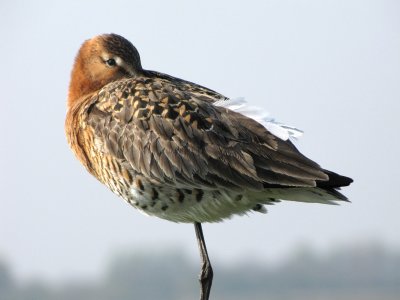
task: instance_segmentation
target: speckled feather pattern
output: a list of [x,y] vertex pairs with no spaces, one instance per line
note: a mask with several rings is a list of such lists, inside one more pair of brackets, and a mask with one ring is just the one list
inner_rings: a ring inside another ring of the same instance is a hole
[[300,153],[290,141],[277,138],[258,122],[228,108],[216,106],[214,102],[228,99],[222,95],[199,85],[157,72],[141,70],[140,74],[136,74],[110,82],[101,88],[83,96],[69,108],[66,123],[67,138],[72,149],[88,171],[133,206],[146,214],[177,222],[214,222],[253,210],[265,212],[264,204],[273,204],[281,199],[308,202],[330,203],[334,200],[346,200],[336,189],[340,186],[348,184],[346,178],[324,169]]

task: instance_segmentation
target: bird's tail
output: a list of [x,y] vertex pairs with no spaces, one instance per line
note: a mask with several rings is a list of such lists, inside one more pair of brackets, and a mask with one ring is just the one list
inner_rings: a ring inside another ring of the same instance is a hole
[[346,196],[339,192],[340,188],[341,187],[350,185],[353,181],[351,178],[337,174],[327,170],[323,170],[329,177],[329,179],[325,181],[316,181],[316,187],[279,187],[267,188],[261,192],[253,192],[251,196],[254,200],[259,201],[264,204],[271,204],[275,202],[279,202],[281,200],[294,201],[310,203],[333,204],[338,204],[337,201],[349,201]]

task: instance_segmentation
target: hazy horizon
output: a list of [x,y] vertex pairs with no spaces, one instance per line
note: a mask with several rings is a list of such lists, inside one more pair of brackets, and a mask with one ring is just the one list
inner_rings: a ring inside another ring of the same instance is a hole
[[[309,248],[301,247],[279,264],[261,263],[256,258],[250,257],[232,264],[214,263],[215,279],[211,297],[217,299],[242,299],[246,297],[250,299],[310,299],[310,298],[343,300],[370,299],[388,300],[397,299],[400,292],[400,251],[394,252],[378,244],[369,244],[361,246],[337,248],[324,255]],[[39,300],[68,299],[81,300],[124,299],[156,299],[173,300],[197,298],[198,290],[197,276],[198,272],[198,264],[191,261],[185,253],[178,249],[166,251],[154,251],[144,250],[138,252],[136,248],[126,250],[113,256],[102,269],[96,278],[82,278],[76,277],[58,282],[36,277],[29,280],[17,280],[13,274],[12,268],[0,259],[0,296],[2,300],[25,300],[34,298]]]

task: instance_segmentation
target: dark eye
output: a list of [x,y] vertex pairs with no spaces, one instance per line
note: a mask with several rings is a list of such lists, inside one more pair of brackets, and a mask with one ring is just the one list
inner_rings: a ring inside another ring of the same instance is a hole
[[116,63],[115,59],[111,58],[107,60],[106,59],[106,63],[108,66],[112,66],[111,67],[116,65]]

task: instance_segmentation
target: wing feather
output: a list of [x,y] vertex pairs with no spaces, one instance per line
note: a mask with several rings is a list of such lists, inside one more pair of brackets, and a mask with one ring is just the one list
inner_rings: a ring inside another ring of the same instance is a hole
[[97,140],[110,155],[127,163],[134,173],[147,176],[160,183],[171,183],[189,187],[204,186],[214,188],[262,190],[266,187],[276,186],[283,187],[315,187],[317,182],[328,181],[328,175],[314,162],[303,156],[289,140],[285,141],[276,137],[260,124],[254,120],[224,107],[216,106],[212,103],[225,97],[205,88],[171,77],[161,76],[158,72],[157,76],[132,78],[112,83],[106,86],[96,95],[91,108],[88,109],[87,124],[93,128]]

